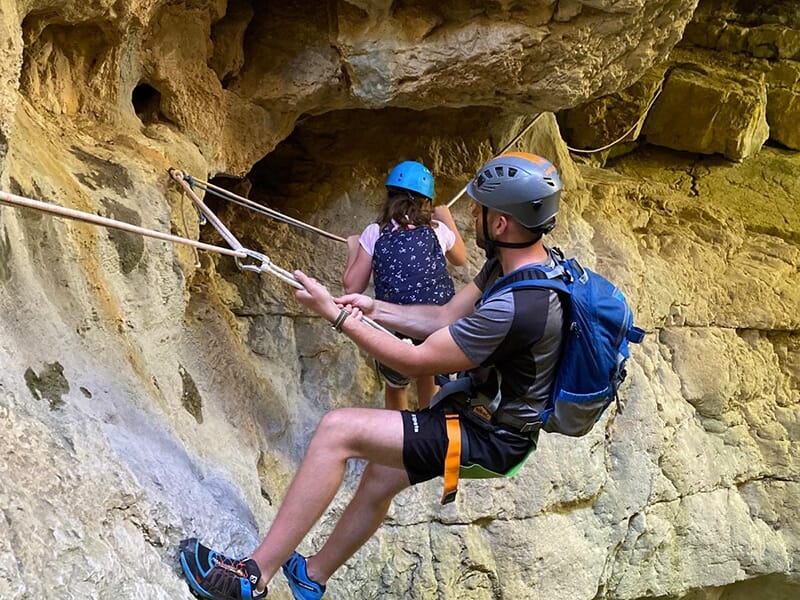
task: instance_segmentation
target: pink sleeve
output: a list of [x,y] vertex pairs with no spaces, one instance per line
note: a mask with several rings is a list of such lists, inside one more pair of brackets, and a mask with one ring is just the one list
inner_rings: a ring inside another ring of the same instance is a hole
[[454,232],[449,229],[444,223],[435,220],[433,221],[439,224],[434,229],[442,249],[443,254],[452,249],[455,243],[456,239]]
[[378,223],[372,223],[364,229],[359,239],[360,244],[369,256],[373,256],[375,243],[380,235],[380,229]]

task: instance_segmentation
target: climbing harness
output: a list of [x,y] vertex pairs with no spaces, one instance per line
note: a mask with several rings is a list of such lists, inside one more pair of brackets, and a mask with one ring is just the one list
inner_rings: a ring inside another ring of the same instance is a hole
[[[541,421],[537,420],[527,421],[505,414],[500,407],[501,398],[499,379],[494,393],[490,397],[484,394],[474,386],[472,379],[468,376],[461,376],[444,384],[431,401],[430,408],[444,410],[447,440],[443,480],[442,505],[453,502],[457,493],[459,479],[510,478],[517,474],[529,457],[535,450]],[[500,427],[524,436],[530,436],[532,444],[529,450],[519,461],[504,472],[496,472],[476,463],[461,464],[460,459],[462,446],[461,425],[462,418],[482,430],[493,431]]]
[[[499,155],[503,154],[519,141],[533,126],[544,113],[540,113],[530,121],[526,127],[497,153]],[[466,193],[469,182],[446,204],[447,208],[450,208]]]
[[346,239],[283,214],[234,193],[226,189],[198,179],[188,174],[182,174],[183,179],[192,188],[196,186],[207,193],[231,202],[234,204],[248,208],[256,212],[301,229],[318,234],[338,242],[347,243]]

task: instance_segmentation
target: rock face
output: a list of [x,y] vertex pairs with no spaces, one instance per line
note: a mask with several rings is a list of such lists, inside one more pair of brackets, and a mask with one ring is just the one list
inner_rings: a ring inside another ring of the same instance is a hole
[[671,71],[663,86],[660,96],[648,114],[642,133],[649,143],[669,148],[704,154],[721,154],[730,159],[739,160],[757,153],[770,135],[766,117],[767,96],[764,82],[731,74],[720,75],[700,66],[690,68],[676,68]]
[[[795,2],[752,3],[717,0],[577,0],[546,2],[409,1],[259,2],[240,0],[51,2],[0,0],[0,189],[224,247],[225,243],[165,174],[172,165],[342,237],[360,231],[380,209],[384,176],[398,159],[422,159],[435,172],[439,202],[454,196],[476,169],[540,113],[544,113],[515,148],[541,153],[556,162],[566,183],[562,214],[551,241],[621,285],[649,336],[632,354],[623,414],[609,415],[584,439],[543,436],[539,449],[516,479],[465,482],[454,506],[438,507],[438,481],[401,493],[381,530],[330,580],[330,595],[345,598],[791,599],[800,593],[800,466],[796,441],[800,435],[800,198],[797,111],[800,20]],[[174,559],[179,539],[195,534],[234,554],[249,552],[266,532],[321,414],[340,406],[381,406],[382,391],[369,362],[352,343],[303,310],[280,279],[238,269],[230,257],[0,205],[0,598],[191,598]],[[338,290],[345,246],[208,196],[207,203],[242,243],[287,269],[301,268]],[[334,504],[299,548],[306,554],[318,548],[356,487],[363,464],[352,463]],[[469,265],[453,270],[457,281],[468,282],[481,265],[466,199],[453,212],[471,250]],[[589,149],[623,136],[623,143],[602,152],[604,169],[575,163],[565,144]],[[280,575],[271,586],[271,597],[291,597]]]
[[[792,149],[798,150],[800,91],[798,64],[800,53],[800,16],[796,4],[791,2],[750,3],[727,0],[708,0],[701,3],[676,50],[672,52],[668,63],[653,68],[646,77],[629,88],[562,113],[559,119],[570,141],[579,148],[599,148],[615,139],[627,126],[640,120],[644,124],[624,138],[624,142],[641,141],[672,149],[704,154],[720,154],[732,160],[741,160],[756,153],[768,139]],[[618,155],[625,147],[606,152],[605,156]],[[661,82],[655,91],[652,86],[653,81]],[[587,132],[582,123],[592,124]],[[651,99],[656,99],[651,108],[648,104]]]

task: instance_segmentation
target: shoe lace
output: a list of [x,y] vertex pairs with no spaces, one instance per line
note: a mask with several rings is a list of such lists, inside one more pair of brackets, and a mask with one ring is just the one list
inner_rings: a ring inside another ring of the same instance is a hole
[[239,577],[247,578],[249,574],[246,569],[244,560],[230,558],[220,553],[214,553],[211,557],[215,567],[218,567],[226,571],[233,573]]
[[239,582],[239,577],[238,573],[221,564],[219,564],[208,573],[203,583],[207,590],[221,599],[230,600],[235,600],[238,598]]

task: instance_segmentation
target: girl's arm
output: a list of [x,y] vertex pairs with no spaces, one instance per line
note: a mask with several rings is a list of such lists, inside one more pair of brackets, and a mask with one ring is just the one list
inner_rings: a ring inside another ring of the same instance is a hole
[[342,279],[344,289],[346,293],[362,293],[368,285],[372,269],[372,259],[361,246],[358,235],[352,235],[347,238],[348,248],[347,263]]
[[467,263],[467,254],[465,244],[461,236],[450,211],[446,205],[440,205],[433,208],[433,217],[446,225],[455,235],[455,242],[451,249],[446,252],[445,256],[450,263],[456,266],[461,266]]

